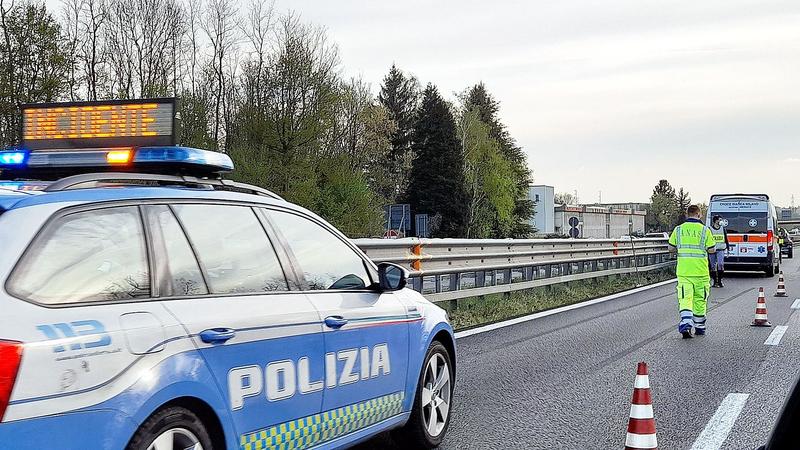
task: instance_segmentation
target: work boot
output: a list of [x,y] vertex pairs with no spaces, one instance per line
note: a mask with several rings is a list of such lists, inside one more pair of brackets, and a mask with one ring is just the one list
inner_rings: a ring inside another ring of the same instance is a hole
[[711,277],[713,281],[712,287],[717,288],[715,287],[719,287],[718,274],[718,272],[716,271],[712,271],[711,273]]
[[718,273],[718,287],[722,288],[723,287],[724,287],[722,280],[724,275],[724,270],[720,270],[716,273]]
[[689,339],[693,338],[690,328],[686,330],[681,332],[683,340],[684,339]]
[[697,336],[703,336],[706,334],[706,330],[701,328],[695,328],[694,333]]

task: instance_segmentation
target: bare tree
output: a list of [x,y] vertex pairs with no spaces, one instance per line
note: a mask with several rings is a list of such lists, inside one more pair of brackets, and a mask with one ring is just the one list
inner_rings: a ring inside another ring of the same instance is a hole
[[201,0],[188,0],[187,7],[187,35],[189,52],[188,65],[188,72],[192,95],[197,95],[198,90],[197,81],[198,74],[197,73],[199,61],[200,49],[199,34],[201,26],[200,21],[203,6]]
[[99,66],[103,63],[102,59],[103,49],[101,42],[103,29],[108,15],[107,5],[104,0],[84,0],[81,6],[79,18],[84,37],[81,48],[82,52],[82,57],[85,67],[85,76],[87,87],[87,100],[98,100],[98,85],[101,83]]
[[251,69],[248,73],[253,78],[252,82],[245,85],[252,87],[253,92],[246,92],[245,96],[253,101],[256,107],[260,109],[262,104],[261,97],[262,80],[266,61],[269,41],[269,36],[273,26],[274,0],[252,0],[248,11],[246,20],[241,27],[244,35],[249,41],[251,55],[247,65]]
[[118,0],[111,6],[109,25],[106,29],[106,43],[112,68],[116,93],[124,98],[165,96],[175,92],[178,82],[177,54],[186,30],[186,14],[181,5],[175,0]]
[[[84,0],[63,0],[62,5],[63,28],[68,46],[68,52],[72,55],[76,55],[81,42],[82,34],[80,23]],[[69,97],[71,101],[77,101],[80,97],[78,91],[82,82],[79,72],[78,58],[74,58],[70,63],[69,78],[67,82],[69,89]]]
[[228,81],[226,74],[226,65],[237,44],[236,25],[237,11],[233,0],[210,0],[206,14],[206,19],[202,25],[211,44],[212,50],[212,68],[214,75],[215,90],[213,136],[215,142],[219,143],[222,130],[221,126],[225,105]]

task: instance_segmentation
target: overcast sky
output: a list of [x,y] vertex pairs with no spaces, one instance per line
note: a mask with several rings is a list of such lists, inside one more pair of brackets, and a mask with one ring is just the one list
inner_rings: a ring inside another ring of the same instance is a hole
[[704,201],[714,192],[767,192],[780,204],[788,205],[793,194],[800,206],[800,0],[678,0],[440,1],[277,0],[278,11],[295,10],[307,21],[325,26],[340,48],[344,76],[362,75],[375,90],[393,62],[425,83],[432,82],[448,97],[481,80],[501,103],[501,115],[513,135],[526,150],[536,183],[553,185],[557,191],[578,191],[581,202],[595,202],[601,190],[603,202],[646,201],[660,177],[689,190],[694,201]]

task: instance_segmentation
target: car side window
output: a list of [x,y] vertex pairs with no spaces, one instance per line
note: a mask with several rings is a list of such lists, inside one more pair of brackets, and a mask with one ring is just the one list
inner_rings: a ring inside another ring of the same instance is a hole
[[157,261],[155,266],[163,268],[156,272],[166,279],[166,292],[161,292],[160,296],[187,296],[208,294],[207,288],[194,254],[180,225],[168,206],[164,205],[146,206],[145,213],[149,226],[153,233],[160,233],[160,238],[156,241],[163,243],[165,261]]
[[114,207],[69,214],[58,219],[45,230],[26,253],[9,280],[9,290],[15,295],[40,303],[52,305],[85,302],[116,301],[150,298],[150,279],[146,247],[141,218],[137,207]]
[[370,278],[366,269],[362,258],[346,244],[324,227],[306,218],[291,213],[269,210],[268,214],[279,231],[285,238],[301,269],[309,288],[313,290],[340,289],[361,289],[371,284]]
[[226,205],[191,204],[177,204],[172,207],[181,223],[199,260],[210,292],[216,294],[255,293],[288,290],[288,284],[276,254],[263,228],[254,211],[250,207]]

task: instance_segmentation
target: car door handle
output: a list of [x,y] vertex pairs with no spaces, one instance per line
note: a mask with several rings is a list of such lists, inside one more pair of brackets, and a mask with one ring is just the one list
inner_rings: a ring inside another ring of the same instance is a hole
[[235,330],[228,328],[211,328],[203,331],[199,333],[199,337],[203,342],[213,344],[223,343],[227,341],[235,336]]
[[325,319],[325,324],[330,328],[334,329],[338,329],[342,327],[348,323],[348,320],[340,316],[330,316]]

